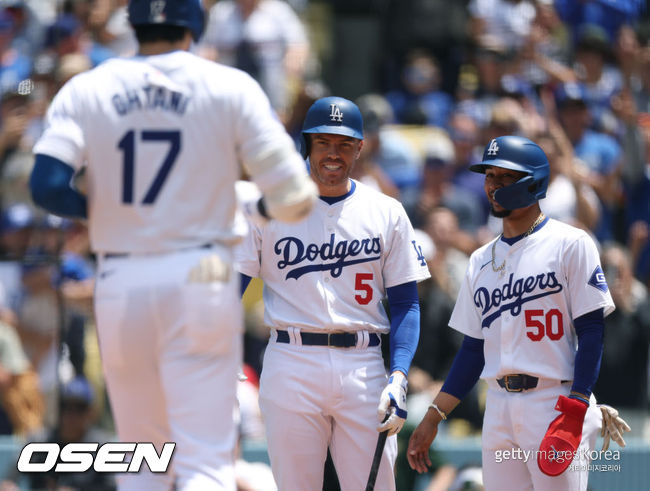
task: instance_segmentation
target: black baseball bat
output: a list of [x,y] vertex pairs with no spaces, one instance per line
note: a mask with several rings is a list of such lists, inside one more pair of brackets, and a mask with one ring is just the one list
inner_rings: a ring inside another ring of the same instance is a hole
[[[366,486],[365,491],[373,491],[375,484],[384,448],[388,433],[388,430],[387,430],[380,433],[379,434],[371,466],[370,472]],[[389,415],[388,413],[384,419],[384,423],[388,419]]]

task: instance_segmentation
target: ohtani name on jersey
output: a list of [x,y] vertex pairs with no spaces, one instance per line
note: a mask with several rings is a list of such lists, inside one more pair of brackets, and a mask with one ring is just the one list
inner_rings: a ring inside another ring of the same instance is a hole
[[128,90],[121,93],[117,93],[112,96],[111,100],[115,109],[119,115],[124,116],[134,110],[154,110],[158,109],[173,112],[179,115],[184,114],[190,99],[190,97],[178,92],[159,86],[147,85],[138,90]]
[[[550,272],[534,276],[530,276],[513,281],[514,274],[510,274],[508,282],[500,288],[496,288],[491,291],[484,287],[477,289],[474,294],[474,304],[481,309],[482,316],[495,307],[497,310],[484,317],[482,323],[482,328],[489,328],[492,322],[508,309],[513,316],[519,316],[523,304],[545,296],[560,292],[563,288],[555,276],[555,272]],[[542,290],[537,293],[531,294],[537,290]],[[506,302],[512,299],[514,301]]]
[[[277,241],[274,247],[274,252],[283,258],[277,264],[279,270],[305,262],[312,263],[319,260],[324,261],[337,260],[329,263],[310,264],[292,269],[286,274],[286,279],[292,278],[296,279],[309,272],[330,270],[331,276],[335,278],[340,276],[344,267],[380,259],[381,247],[379,237],[348,241],[344,240],[335,242],[335,234],[331,234],[329,242],[321,244],[305,244],[297,237],[286,237]],[[349,257],[355,257],[362,253],[368,256],[353,260],[345,260]]]

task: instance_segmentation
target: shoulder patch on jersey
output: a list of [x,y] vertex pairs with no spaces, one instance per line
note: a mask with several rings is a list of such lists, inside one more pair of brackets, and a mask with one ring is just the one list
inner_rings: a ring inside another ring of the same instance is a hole
[[588,280],[588,284],[600,290],[605,293],[609,292],[608,291],[608,287],[604,273],[599,264],[593,272],[589,281]]

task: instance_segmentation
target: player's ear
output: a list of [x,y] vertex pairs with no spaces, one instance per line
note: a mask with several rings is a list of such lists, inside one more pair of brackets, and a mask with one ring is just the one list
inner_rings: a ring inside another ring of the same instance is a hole
[[357,159],[360,157],[361,151],[363,147],[364,143],[364,140],[360,140],[359,143],[358,150],[357,148],[357,153],[355,159]]

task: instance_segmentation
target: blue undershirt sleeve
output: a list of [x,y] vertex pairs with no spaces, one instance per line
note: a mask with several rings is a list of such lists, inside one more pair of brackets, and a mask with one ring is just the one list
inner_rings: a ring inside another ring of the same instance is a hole
[[398,370],[407,375],[419,341],[420,321],[419,297],[416,282],[412,281],[392,287],[386,289],[391,318],[391,325],[389,337],[390,351],[390,373]]
[[604,322],[604,316],[601,308],[574,319],[574,325],[578,340],[578,347],[575,358],[574,375],[573,384],[571,390],[585,395],[590,396],[599,373],[603,350]]
[[465,335],[460,349],[456,355],[449,373],[441,389],[441,391],[449,394],[462,400],[473,387],[478,380],[485,364],[484,355],[484,340]]
[[248,286],[252,279],[253,278],[249,276],[242,273],[240,273],[240,296],[243,296]]
[[34,203],[55,215],[76,218],[87,218],[87,202],[86,197],[71,186],[74,170],[71,166],[53,157],[38,153],[35,158],[35,163],[30,177],[29,186]]

